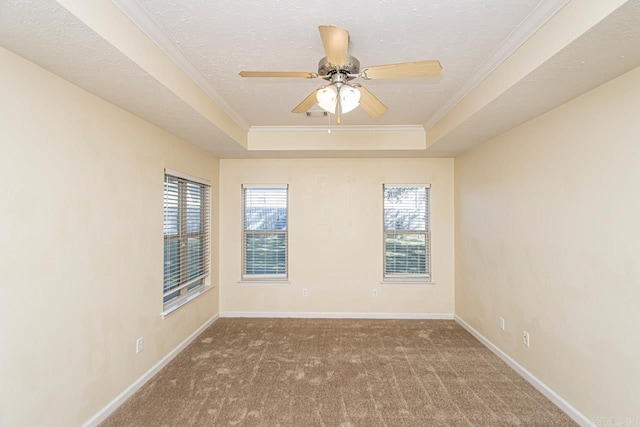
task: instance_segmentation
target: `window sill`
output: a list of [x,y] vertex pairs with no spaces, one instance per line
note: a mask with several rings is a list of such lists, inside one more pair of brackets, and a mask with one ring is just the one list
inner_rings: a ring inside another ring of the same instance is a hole
[[167,316],[194,299],[208,291],[216,286],[209,285],[209,286],[204,287],[193,292],[176,301],[169,304],[165,308],[161,313],[163,319],[167,317]]
[[265,286],[285,286],[291,283],[288,279],[283,279],[279,280],[279,279],[268,280],[262,279],[256,280],[240,280],[236,283],[243,285],[247,285],[252,286],[250,285]]
[[384,287],[391,287],[406,286],[413,287],[413,286],[417,287],[432,286],[436,284],[436,283],[427,279],[386,279],[380,282]]

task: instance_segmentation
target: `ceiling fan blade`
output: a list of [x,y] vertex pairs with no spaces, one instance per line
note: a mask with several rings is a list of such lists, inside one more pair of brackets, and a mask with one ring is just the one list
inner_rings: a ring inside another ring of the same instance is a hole
[[290,78],[315,78],[319,76],[316,73],[308,72],[282,71],[242,71],[238,74],[242,77],[279,77]]
[[361,86],[359,88],[361,95],[360,101],[360,105],[372,118],[376,118],[384,114],[388,109],[384,104],[369,91],[365,87]]
[[316,95],[318,91],[318,89],[316,89],[309,95],[299,104],[291,111],[294,113],[304,113],[306,112],[317,103],[317,100]]
[[319,30],[322,41],[328,62],[336,66],[345,65],[348,63],[348,50],[349,32],[345,29],[334,26],[328,26],[325,25],[319,26]]
[[434,77],[439,75],[442,67],[439,61],[435,60],[427,60],[425,61],[413,62],[393,64],[369,67],[363,69],[361,73],[365,79],[379,79],[402,78],[425,77]]

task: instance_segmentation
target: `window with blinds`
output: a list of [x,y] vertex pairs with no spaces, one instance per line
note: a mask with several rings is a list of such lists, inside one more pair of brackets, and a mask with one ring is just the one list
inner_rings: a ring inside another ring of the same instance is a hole
[[430,258],[431,253],[430,242],[431,223],[430,218],[430,185],[383,185],[384,209],[384,279],[403,278],[431,279]]
[[243,185],[243,244],[242,273],[243,279],[254,280],[287,279],[288,260],[288,185]]
[[188,301],[192,295],[206,286],[206,280],[209,274],[210,234],[210,186],[201,182],[197,182],[165,172],[164,191],[164,266],[163,301],[165,309],[169,306],[178,306],[183,302]]

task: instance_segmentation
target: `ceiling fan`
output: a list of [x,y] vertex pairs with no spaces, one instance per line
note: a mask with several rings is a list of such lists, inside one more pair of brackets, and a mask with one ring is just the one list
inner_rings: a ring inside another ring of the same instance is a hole
[[332,114],[338,114],[338,124],[340,115],[346,113],[360,106],[373,118],[377,118],[386,112],[388,108],[384,104],[362,85],[358,83],[349,83],[356,78],[361,78],[365,80],[420,77],[433,77],[439,75],[442,67],[438,60],[429,60],[368,67],[361,69],[358,59],[348,55],[349,32],[345,29],[336,26],[322,25],[319,30],[326,56],[319,61],[317,73],[311,72],[283,71],[240,71],[240,77],[269,77],[323,79],[330,83],[315,90],[293,109],[292,113],[305,113],[317,103],[324,110]]

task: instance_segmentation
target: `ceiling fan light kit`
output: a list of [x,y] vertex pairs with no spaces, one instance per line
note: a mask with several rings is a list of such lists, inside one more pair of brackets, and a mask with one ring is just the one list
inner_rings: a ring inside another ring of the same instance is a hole
[[353,110],[359,106],[359,102],[361,97],[360,91],[356,88],[352,86],[346,84],[341,87],[339,92],[340,108],[341,113],[345,114]]
[[340,114],[345,114],[360,106],[373,118],[377,118],[387,111],[387,107],[362,85],[347,83],[356,78],[362,78],[366,80],[380,79],[424,77],[433,77],[439,75],[442,68],[438,60],[432,60],[367,67],[361,70],[359,61],[354,57],[348,55],[349,34],[347,30],[334,26],[318,26],[326,56],[319,61],[317,73],[308,72],[276,71],[240,71],[240,77],[257,77],[320,78],[326,80],[329,84],[315,90],[293,109],[292,113],[305,113],[317,103],[321,108],[331,114],[338,114],[338,124]]
[[358,107],[361,96],[360,91],[356,88],[347,84],[334,83],[317,90],[316,97],[319,105],[322,109],[331,114],[336,114],[336,110],[340,113],[345,114],[353,110]]
[[331,114],[335,114],[336,110],[337,103],[338,97],[338,91],[335,85],[332,84],[324,87],[318,90],[316,94],[316,98],[320,107]]

